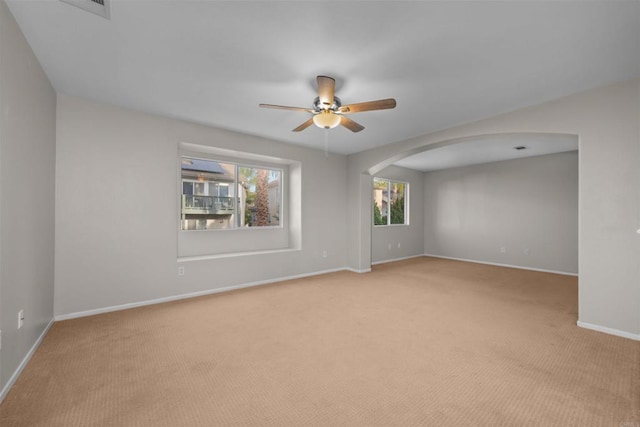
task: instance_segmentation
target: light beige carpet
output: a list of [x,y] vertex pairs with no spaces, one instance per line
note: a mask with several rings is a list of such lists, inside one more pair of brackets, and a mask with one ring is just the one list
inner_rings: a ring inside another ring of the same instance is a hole
[[577,328],[577,279],[572,277],[429,258],[421,258],[376,266],[370,274],[342,272],[187,300],[55,323],[0,408],[0,426],[555,426],[640,426],[640,342]]

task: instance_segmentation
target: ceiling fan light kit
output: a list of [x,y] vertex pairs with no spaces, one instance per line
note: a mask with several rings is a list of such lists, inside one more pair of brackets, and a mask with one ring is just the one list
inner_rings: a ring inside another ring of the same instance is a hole
[[313,103],[313,108],[309,109],[300,107],[293,107],[269,104],[258,104],[262,108],[282,109],[287,110],[308,112],[313,114],[312,118],[295,128],[293,132],[299,132],[314,124],[320,128],[331,129],[341,125],[354,132],[358,132],[364,129],[363,126],[344,116],[344,114],[395,108],[396,104],[395,99],[391,98],[348,105],[343,106],[340,99],[335,96],[335,79],[327,76],[317,76],[318,94]]
[[341,117],[334,113],[329,110],[325,110],[313,116],[313,121],[315,125],[321,128],[330,129],[334,128],[339,125],[341,121]]

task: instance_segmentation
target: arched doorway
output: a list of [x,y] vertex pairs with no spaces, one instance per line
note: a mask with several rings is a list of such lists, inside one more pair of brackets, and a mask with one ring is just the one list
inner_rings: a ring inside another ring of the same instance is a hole
[[374,183],[386,178],[406,182],[410,190],[411,220],[403,227],[372,226],[371,251],[372,265],[422,254],[576,275],[578,271],[578,140],[576,135],[522,133],[517,134],[494,134],[462,139],[436,148],[423,151],[400,160],[374,174]]

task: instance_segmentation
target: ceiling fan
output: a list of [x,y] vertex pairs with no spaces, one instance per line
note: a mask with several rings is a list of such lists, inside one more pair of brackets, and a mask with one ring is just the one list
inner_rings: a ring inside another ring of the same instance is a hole
[[307,112],[313,114],[312,117],[293,130],[293,132],[299,132],[307,128],[313,124],[321,128],[331,129],[341,125],[354,132],[359,132],[365,128],[363,126],[350,119],[344,115],[347,114],[369,111],[396,108],[396,101],[392,98],[379,100],[347,105],[342,105],[341,100],[334,95],[335,89],[335,79],[327,76],[317,75],[318,94],[313,103],[313,108],[294,107],[268,104],[258,104],[262,108],[268,108]]

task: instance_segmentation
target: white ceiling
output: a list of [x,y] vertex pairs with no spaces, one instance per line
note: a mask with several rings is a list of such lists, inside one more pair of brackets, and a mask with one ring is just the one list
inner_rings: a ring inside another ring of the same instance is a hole
[[356,135],[341,127],[328,131],[329,151],[348,154],[546,101],[586,89],[640,76],[640,1],[511,1],[486,2],[312,1],[288,2],[260,1],[111,1],[111,21],[56,0],[7,0],[8,5],[57,91],[111,104],[320,149],[324,148],[325,131],[313,126],[298,134],[290,131],[308,118],[307,113],[257,108],[258,102],[308,107],[316,95],[315,76],[323,73],[337,78],[337,95],[345,104],[392,97],[398,101],[397,109],[354,114],[349,116],[367,128]]

